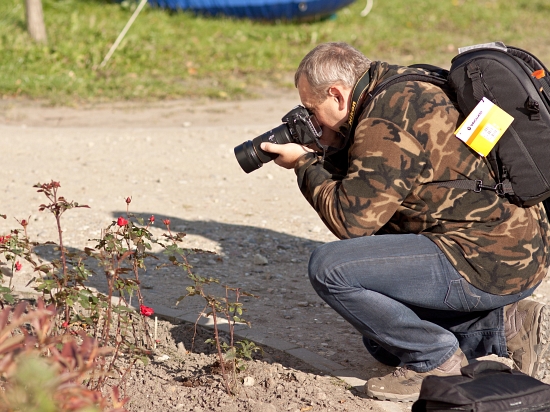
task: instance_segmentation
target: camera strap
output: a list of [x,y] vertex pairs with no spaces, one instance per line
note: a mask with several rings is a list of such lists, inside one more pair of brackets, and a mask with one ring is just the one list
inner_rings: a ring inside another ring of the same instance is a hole
[[370,73],[370,67],[359,79],[356,83],[351,93],[351,105],[349,114],[348,119],[341,128],[341,133],[343,134],[347,141],[350,137],[355,129],[359,115],[358,110],[361,109],[362,104],[360,102],[364,96],[364,94],[368,87],[369,87],[371,78]]

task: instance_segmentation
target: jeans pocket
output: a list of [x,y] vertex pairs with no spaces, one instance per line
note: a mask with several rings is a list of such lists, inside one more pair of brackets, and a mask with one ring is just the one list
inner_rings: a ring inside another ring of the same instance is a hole
[[468,282],[464,279],[457,279],[450,282],[445,300],[445,304],[454,310],[468,312],[476,309],[480,302],[481,296],[475,294]]

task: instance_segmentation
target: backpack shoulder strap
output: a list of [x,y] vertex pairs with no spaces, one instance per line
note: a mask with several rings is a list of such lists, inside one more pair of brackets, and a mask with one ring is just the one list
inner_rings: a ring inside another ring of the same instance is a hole
[[364,73],[354,87],[351,98],[352,102],[349,116],[347,121],[341,128],[341,133],[348,138],[354,133],[358,121],[359,115],[368,104],[380,93],[392,85],[400,82],[413,81],[429,82],[437,85],[452,93],[450,86],[447,81],[448,71],[435,66],[419,64],[410,66],[412,68],[421,68],[434,74],[414,73],[397,74],[381,82],[370,93],[365,93],[370,81],[370,70]]
[[[446,76],[444,77],[437,72],[433,72],[433,74],[413,73],[401,74],[395,75],[383,81],[372,90],[367,96],[367,98],[364,103],[364,106],[368,105],[375,97],[389,87],[397,83],[411,81],[428,82],[450,91]],[[414,65],[415,68],[424,68],[431,67],[439,70],[443,70],[435,66],[425,65]],[[444,71],[440,73],[444,74]]]

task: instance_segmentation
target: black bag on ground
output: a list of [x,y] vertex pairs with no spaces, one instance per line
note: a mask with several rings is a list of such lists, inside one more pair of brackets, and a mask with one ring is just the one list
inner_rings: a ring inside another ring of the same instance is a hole
[[364,104],[368,104],[373,98],[394,83],[406,81],[421,81],[433,83],[443,88],[455,98],[462,113],[466,116],[471,112],[482,98],[486,97],[514,118],[512,125],[505,132],[487,157],[497,181],[497,186],[488,185],[481,181],[459,180],[433,183],[443,186],[476,191],[491,190],[500,196],[505,196],[514,203],[524,207],[531,206],[550,198],[550,74],[542,62],[529,52],[517,48],[506,46],[500,42],[496,42],[459,49],[459,54],[452,59],[450,71],[435,66],[420,64],[410,66],[428,71],[432,74],[402,74],[391,77],[380,84],[368,95]]
[[445,411],[496,412],[527,412],[550,411],[550,386],[521,372],[512,370],[504,364],[496,361],[479,361],[471,364],[461,369],[462,375],[452,376],[442,376],[428,375],[422,382],[419,399],[412,405],[412,412]]

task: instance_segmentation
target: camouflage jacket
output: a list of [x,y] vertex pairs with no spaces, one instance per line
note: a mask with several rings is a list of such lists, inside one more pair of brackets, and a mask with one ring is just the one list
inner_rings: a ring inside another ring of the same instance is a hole
[[[408,81],[392,85],[366,106],[360,115],[356,130],[348,145],[347,156],[331,156],[323,161],[317,154],[309,153],[298,160],[295,168],[300,189],[330,230],[340,239],[371,235],[415,233],[425,235],[438,245],[463,277],[477,288],[498,295],[517,293],[535,285],[543,279],[550,265],[549,246],[550,231],[547,216],[542,207],[521,208],[487,190],[477,192],[428,184],[432,182],[459,179],[478,179],[491,186],[495,181],[485,160],[453,135],[463,119],[447,95],[438,87],[429,83]],[[373,62],[369,92],[384,78],[413,69]]]

